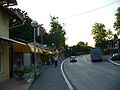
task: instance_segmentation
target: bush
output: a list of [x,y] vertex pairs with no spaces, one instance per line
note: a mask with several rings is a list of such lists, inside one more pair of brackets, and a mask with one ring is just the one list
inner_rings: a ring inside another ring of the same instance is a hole
[[30,73],[32,70],[33,69],[29,66],[25,66],[27,67],[16,67],[14,70],[14,74],[18,77],[23,78],[25,74]]

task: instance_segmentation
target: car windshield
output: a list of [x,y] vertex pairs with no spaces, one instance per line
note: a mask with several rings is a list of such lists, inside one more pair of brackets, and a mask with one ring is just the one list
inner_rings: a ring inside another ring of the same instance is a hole
[[75,56],[71,56],[71,58],[77,58]]

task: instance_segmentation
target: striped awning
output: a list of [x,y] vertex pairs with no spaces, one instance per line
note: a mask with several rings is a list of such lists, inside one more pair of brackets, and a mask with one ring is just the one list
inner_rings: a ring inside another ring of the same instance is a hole
[[[7,41],[8,45],[11,44],[12,46],[13,52],[18,52],[29,53],[33,53],[34,51],[34,45],[32,44],[28,44],[21,42],[11,39],[5,37],[1,37],[0,35],[0,44],[6,43]],[[42,49],[40,47],[36,47],[36,53],[40,53],[38,54],[43,53]]]
[[32,52],[31,47],[30,47],[26,44],[13,43],[12,42],[13,52],[24,52],[29,53],[27,52]]
[[46,51],[44,48],[43,52],[44,54],[48,55],[52,55],[55,54],[51,51],[46,49]]
[[[33,53],[34,51],[34,45],[29,44],[23,45],[16,43],[14,43],[12,44],[13,48],[13,52],[20,52]],[[36,47],[35,51],[36,49],[36,53],[43,53],[42,49],[37,47]]]
[[38,53],[43,53],[42,49],[40,48],[36,48],[38,49]]

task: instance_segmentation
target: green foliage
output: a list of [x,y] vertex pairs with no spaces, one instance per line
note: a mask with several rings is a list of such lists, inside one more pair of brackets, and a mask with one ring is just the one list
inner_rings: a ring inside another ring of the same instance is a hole
[[116,20],[114,24],[114,27],[117,32],[118,35],[120,35],[120,6],[117,10],[116,14],[115,12]]
[[33,69],[29,66],[25,66],[27,67],[24,67],[24,72],[26,73],[30,73],[32,70]]
[[76,49],[78,53],[79,54],[83,54],[91,52],[90,51],[90,45],[89,47],[87,42],[85,43],[81,41],[76,45]]
[[[31,23],[32,19],[28,17],[30,16],[27,15],[27,12],[20,10],[22,9],[16,8],[18,9],[14,8],[16,9],[11,8],[11,10],[18,14],[22,21],[15,20],[12,18],[11,17],[9,23],[10,23],[9,27],[10,25],[10,38],[18,40],[24,40],[30,42],[28,41],[33,41],[33,26],[32,28]],[[47,44],[48,46],[52,46],[52,43],[55,43],[53,44],[57,47],[55,48],[60,48],[58,47],[62,44],[63,45],[65,45],[65,39],[66,41],[65,35],[66,33],[63,27],[64,25],[65,24],[61,25],[60,22],[59,24],[58,17],[54,17],[50,16],[51,20],[50,25],[51,29],[49,33],[45,33],[42,39],[39,35],[38,38],[36,35],[36,41],[39,43]]]
[[25,66],[27,67],[16,67],[14,70],[14,74],[19,77],[22,77],[26,74],[31,72],[32,70],[33,69],[29,66]]
[[106,48],[107,47],[106,40],[107,42],[106,38],[108,34],[107,30],[105,29],[105,25],[101,23],[95,23],[93,27],[92,26],[92,31],[93,39],[94,39],[96,43],[95,42],[95,46],[100,47],[102,49]]
[[14,73],[16,76],[23,77],[25,72],[23,67],[17,67],[14,69]]
[[51,18],[51,20],[50,25],[51,29],[49,33],[49,41],[51,44],[51,46],[53,42],[56,47],[56,48],[60,48],[58,47],[62,44],[63,45],[65,45],[65,39],[66,41],[65,35],[66,33],[62,25],[59,23],[58,18],[59,17],[56,17],[52,16],[54,17],[50,16]]
[[33,29],[31,25],[31,23],[32,19],[28,17],[30,16],[27,15],[27,12],[23,11],[18,8],[17,9],[15,8],[16,9],[11,8],[11,10],[15,12],[16,14],[17,12],[17,14],[21,19],[21,21],[13,19],[14,18],[10,18],[9,23],[10,31],[9,29],[10,33],[10,38],[20,40],[30,41],[33,40]]
[[[42,43],[49,46],[51,46],[51,42],[52,42],[50,38],[51,38],[49,34],[50,33],[45,32],[43,37],[38,36],[36,39],[37,39],[37,42]],[[44,40],[41,40],[42,39]],[[43,41],[44,42],[42,42],[42,41]]]
[[112,31],[110,29],[105,33],[107,34],[106,38],[107,40],[111,40],[112,39],[114,35]]
[[85,43],[81,41],[77,44],[77,46],[81,46],[84,47],[88,46],[88,43],[87,42]]
[[65,56],[68,57],[73,55],[77,56],[76,55],[84,54],[88,54],[90,51],[90,47],[91,49],[90,45],[89,47],[87,42],[85,43],[81,41],[78,43],[78,44],[70,47],[66,45],[65,48]]

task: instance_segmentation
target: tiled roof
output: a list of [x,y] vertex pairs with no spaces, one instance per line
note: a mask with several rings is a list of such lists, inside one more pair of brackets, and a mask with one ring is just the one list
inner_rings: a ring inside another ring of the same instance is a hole
[[17,1],[15,0],[0,0],[0,6],[12,6],[17,5]]
[[6,13],[11,17],[18,20],[22,21],[20,17],[14,12],[10,9],[6,7],[2,6],[0,6],[0,9],[4,12]]

